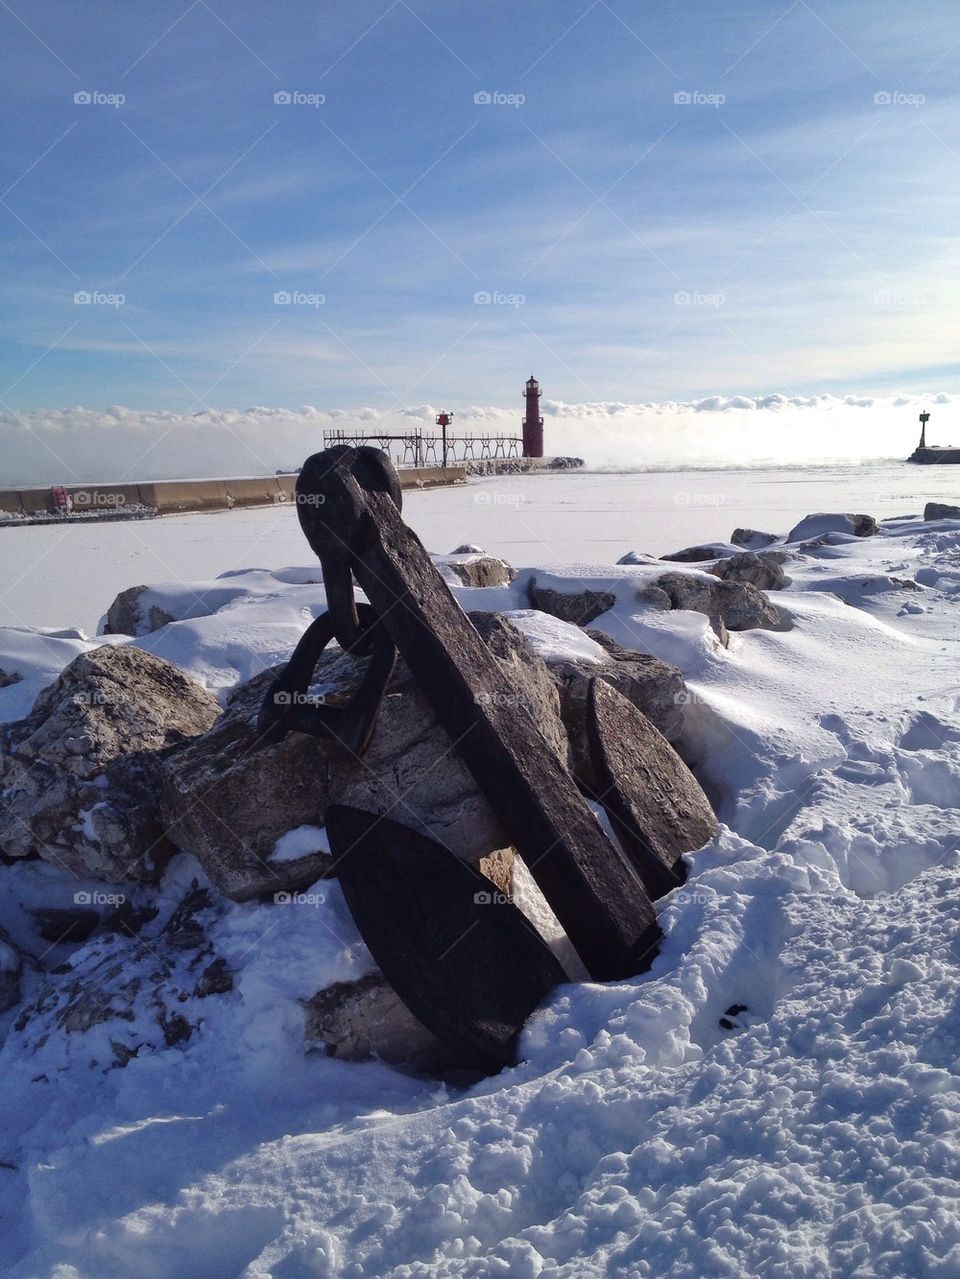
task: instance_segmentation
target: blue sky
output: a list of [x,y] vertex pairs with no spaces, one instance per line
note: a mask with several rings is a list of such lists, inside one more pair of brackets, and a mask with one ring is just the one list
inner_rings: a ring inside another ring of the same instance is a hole
[[11,0],[0,5],[6,147],[0,172],[4,332],[0,403],[11,410],[75,404],[188,410],[259,405],[515,404],[532,369],[550,397],[569,401],[689,399],[702,395],[960,389],[956,336],[960,11],[951,3],[631,3],[619,0],[460,4],[415,0],[314,4],[211,0],[116,4]]

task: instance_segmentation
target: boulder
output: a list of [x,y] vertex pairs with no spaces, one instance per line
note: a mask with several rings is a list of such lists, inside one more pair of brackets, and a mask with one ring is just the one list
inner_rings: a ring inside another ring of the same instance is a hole
[[772,590],[783,589],[787,584],[787,579],[779,562],[768,553],[757,553],[750,551],[745,551],[739,554],[721,560],[708,571],[724,581],[749,583],[761,590]]
[[729,556],[736,553],[739,548],[727,543],[714,543],[692,546],[673,553],[664,555],[659,558],[664,561],[687,562],[704,562]]
[[873,536],[878,530],[877,521],[869,515],[844,513],[818,513],[805,516],[787,535],[785,542],[791,543],[815,539],[829,533],[839,533],[861,537]]
[[353,1061],[376,1057],[393,1064],[403,1064],[433,1073],[451,1064],[449,1052],[439,1040],[417,1020],[379,972],[375,971],[357,980],[337,983],[319,992],[305,1003],[305,1036],[308,1046],[322,1048],[330,1056]]
[[[161,803],[170,838],[195,854],[218,889],[235,900],[303,889],[332,870],[327,846],[292,857],[281,855],[276,844],[292,829],[323,826],[327,807],[335,803],[386,814],[439,841],[500,883],[508,883],[512,852],[487,863],[486,858],[507,848],[507,837],[404,663],[399,660],[384,697],[369,750],[360,761],[322,740],[292,731],[277,745],[260,743],[255,726],[259,704],[278,670],[267,671],[238,688],[213,729],[170,757],[164,768]],[[559,698],[544,666],[519,632],[498,615],[475,615],[473,620],[509,673],[518,712],[531,715],[566,762],[569,749],[559,712]],[[349,699],[359,682],[367,663],[333,648],[321,655],[309,695],[332,704]]]
[[924,521],[928,522],[943,519],[960,519],[960,506],[928,501],[924,508],[923,517]]
[[154,604],[150,604],[140,598],[150,589],[145,585],[138,585],[120,592],[109,607],[103,629],[103,634],[118,634],[134,636],[141,636],[150,633],[175,620],[173,616]]
[[748,528],[737,527],[731,535],[730,541],[733,545],[754,551],[759,550],[772,544],[778,540],[777,535]]
[[563,659],[548,662],[548,669],[560,693],[560,710],[570,743],[574,773],[581,777],[590,776],[589,751],[587,736],[587,705],[590,680],[596,678],[608,684],[641,711],[667,739],[675,740],[680,735],[683,725],[683,706],[689,699],[683,676],[678,668],[655,657],[626,648],[597,630],[587,630],[589,637],[602,647],[608,658],[603,662]]
[[716,580],[707,574],[697,575],[672,572],[660,577],[655,584],[669,596],[673,608],[699,612],[706,615],[719,639],[725,646],[729,643],[728,631],[741,631],[758,628],[779,631],[790,629],[792,625],[789,615],[777,608],[760,589],[746,582],[731,582]]
[[38,856],[72,872],[112,882],[155,879],[173,848],[163,833],[157,801],[161,759],[213,725],[220,709],[215,699],[173,664],[131,645],[105,645],[78,656],[36,700],[28,718],[0,728],[0,787],[6,799],[0,811],[0,847],[9,858]]
[[583,590],[567,592],[539,586],[535,577],[531,577],[528,584],[528,598],[530,607],[549,614],[561,620],[581,626],[587,626],[599,616],[613,607],[616,601],[615,595],[608,591]]
[[460,584],[474,588],[509,585],[516,576],[516,571],[504,560],[484,554],[477,554],[472,553],[455,553],[449,556],[434,557],[434,562],[448,580],[453,579]]
[[455,548],[449,553],[452,555],[485,555],[486,551],[481,547],[474,544],[461,544]]

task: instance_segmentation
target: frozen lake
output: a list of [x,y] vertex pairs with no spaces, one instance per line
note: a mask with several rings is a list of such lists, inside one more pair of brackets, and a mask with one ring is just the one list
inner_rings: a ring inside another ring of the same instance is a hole
[[[405,494],[404,514],[431,552],[448,552],[462,542],[473,542],[519,566],[582,562],[609,564],[631,549],[661,555],[698,541],[727,539],[737,525],[784,533],[806,513],[823,510],[863,511],[878,518],[921,512],[926,500],[960,501],[960,468],[919,467],[891,461],[852,465],[615,473],[584,472],[474,480],[466,487]],[[91,634],[117,592],[136,584],[207,579],[237,568],[285,566],[312,562],[292,507],[284,507],[71,527],[41,526],[0,530],[0,561],[3,583],[0,599],[0,626],[80,627]]]

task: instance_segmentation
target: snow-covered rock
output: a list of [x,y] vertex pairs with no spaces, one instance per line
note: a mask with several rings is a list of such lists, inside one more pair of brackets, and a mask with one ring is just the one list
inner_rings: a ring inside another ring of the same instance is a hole
[[5,799],[0,811],[0,845],[8,857],[38,856],[70,870],[113,882],[154,879],[172,847],[161,829],[157,804],[160,752],[167,752],[210,727],[219,710],[216,701],[175,666],[141,649],[119,645],[104,645],[78,656],[38,698],[28,718],[5,726],[0,733],[0,785]]
[[435,565],[447,579],[469,587],[480,588],[509,585],[516,575],[516,571],[505,560],[482,553],[467,552],[432,557]]
[[704,562],[721,558],[736,554],[741,548],[731,543],[719,542],[692,546],[679,551],[661,556],[661,560],[681,562]]
[[778,535],[749,528],[737,527],[730,536],[730,542],[735,546],[748,550],[756,551],[775,543],[778,539]]
[[784,540],[788,543],[793,543],[816,539],[830,533],[841,533],[861,537],[873,536],[878,530],[877,521],[871,516],[863,514],[837,513],[821,513],[807,516],[791,529]]
[[763,591],[783,589],[786,584],[786,578],[776,553],[746,551],[718,561],[709,571],[723,581],[732,582],[746,582]]
[[656,587],[668,596],[673,608],[698,612],[707,616],[716,635],[724,645],[728,644],[727,631],[742,631],[754,629],[780,630],[789,629],[790,623],[788,614],[773,604],[763,592],[747,582],[718,580],[708,573],[682,573],[678,571],[661,575],[656,581]]
[[592,590],[587,588],[567,592],[539,584],[535,575],[528,582],[528,597],[531,608],[551,615],[563,621],[586,627],[599,616],[613,607],[616,601],[615,595],[609,592]]

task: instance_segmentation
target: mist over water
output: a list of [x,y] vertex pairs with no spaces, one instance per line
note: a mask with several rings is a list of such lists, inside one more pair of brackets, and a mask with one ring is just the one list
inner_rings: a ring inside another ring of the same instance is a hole
[[[68,408],[0,413],[0,484],[19,485],[250,475],[297,467],[306,456],[324,447],[324,431],[402,434],[417,430],[435,433],[434,416],[441,407],[455,410],[454,434],[520,434],[523,407],[419,405],[387,412],[372,408],[342,409],[256,407],[182,415],[166,410]],[[955,424],[958,397],[942,394],[893,396],[713,397],[697,401],[637,404],[610,402],[578,404],[543,400],[547,454],[582,456],[590,469],[622,472],[690,468],[789,466],[905,458],[917,444],[919,411],[930,410],[929,442],[960,444],[960,424]],[[396,461],[404,460],[402,445],[388,446]]]

